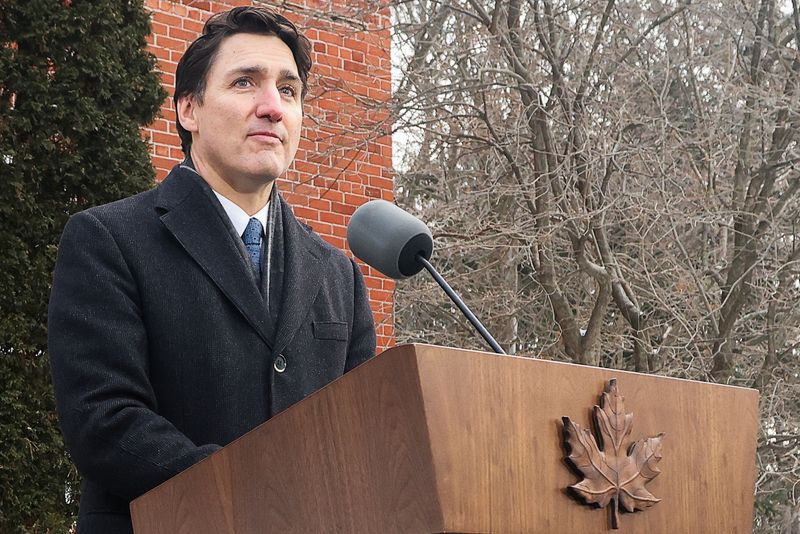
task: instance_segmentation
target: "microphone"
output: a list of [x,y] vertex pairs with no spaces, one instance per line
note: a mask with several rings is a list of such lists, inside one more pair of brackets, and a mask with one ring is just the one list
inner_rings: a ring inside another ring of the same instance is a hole
[[505,354],[501,347],[462,300],[429,262],[433,249],[433,240],[432,235],[426,224],[394,204],[384,200],[372,200],[359,207],[352,216],[347,229],[348,245],[355,256],[387,276],[397,280],[409,278],[425,268],[496,353]]

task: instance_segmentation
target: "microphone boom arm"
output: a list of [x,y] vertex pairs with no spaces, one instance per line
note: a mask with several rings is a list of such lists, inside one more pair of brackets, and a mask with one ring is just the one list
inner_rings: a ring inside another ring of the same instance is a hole
[[496,353],[501,354],[506,354],[494,338],[471,311],[468,307],[449,285],[428,260],[419,252],[416,256],[416,260],[421,263],[450,298],[458,307],[476,329]]

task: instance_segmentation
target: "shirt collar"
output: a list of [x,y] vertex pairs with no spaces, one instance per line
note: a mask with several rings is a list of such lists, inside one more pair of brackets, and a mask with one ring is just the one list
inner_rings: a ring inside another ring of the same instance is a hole
[[266,205],[257,212],[251,216],[247,214],[244,210],[232,201],[216,191],[213,191],[219,200],[235,229],[238,235],[242,236],[251,218],[256,218],[262,224],[262,236],[263,230],[267,225],[267,219],[270,202],[268,201]]
[[[254,217],[262,224],[262,237],[264,229],[267,227],[267,222],[270,204],[273,194],[271,194],[265,206],[252,216],[248,215],[242,208],[226,197],[222,195],[212,188],[212,190],[220,202],[238,235],[242,236],[249,222],[250,218]],[[181,166],[190,170],[199,176],[190,157],[187,156],[181,164]],[[275,188],[273,185],[273,193]]]

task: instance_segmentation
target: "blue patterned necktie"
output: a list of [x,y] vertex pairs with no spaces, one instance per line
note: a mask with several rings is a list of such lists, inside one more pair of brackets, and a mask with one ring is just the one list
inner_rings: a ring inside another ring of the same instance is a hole
[[256,273],[260,278],[261,272],[261,243],[263,231],[263,227],[259,220],[255,218],[251,218],[242,236],[245,245]]

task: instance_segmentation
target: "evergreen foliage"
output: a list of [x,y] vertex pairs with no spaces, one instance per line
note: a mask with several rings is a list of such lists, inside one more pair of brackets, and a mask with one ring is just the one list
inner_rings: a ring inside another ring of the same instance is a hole
[[153,121],[166,94],[160,84],[153,57],[145,51],[150,19],[141,0],[0,0],[0,181],[0,407],[0,533],[67,532],[74,521],[78,497],[77,476],[65,452],[55,414],[46,353],[46,314],[52,274],[60,233],[71,213],[133,194],[152,187],[154,175],[145,141],[141,137],[139,127]]

